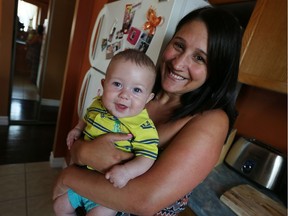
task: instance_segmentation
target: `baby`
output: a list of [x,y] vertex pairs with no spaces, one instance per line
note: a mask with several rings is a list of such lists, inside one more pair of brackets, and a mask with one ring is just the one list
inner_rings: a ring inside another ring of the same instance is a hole
[[[69,133],[67,137],[67,142],[68,148],[71,148],[75,140],[79,139],[83,131],[85,140],[92,140],[101,134],[113,132],[131,134],[131,139],[127,141],[119,141],[115,143],[115,147],[127,152],[132,152],[135,156],[132,160],[120,165],[115,165],[105,174],[105,178],[107,179],[116,187],[122,188],[132,179],[146,172],[153,164],[157,157],[159,140],[157,131],[144,106],[155,96],[152,92],[156,76],[155,66],[151,59],[142,52],[132,49],[128,49],[120,52],[113,57],[107,69],[105,80],[102,80],[103,91],[103,95],[96,98],[87,110],[84,119],[80,119],[77,124]],[[79,207],[84,207],[88,216],[93,216],[97,215],[102,216],[116,215],[116,211],[97,204],[79,195],[70,189],[67,193],[57,198],[54,203],[54,210],[57,215],[71,215],[75,214],[75,209]]]

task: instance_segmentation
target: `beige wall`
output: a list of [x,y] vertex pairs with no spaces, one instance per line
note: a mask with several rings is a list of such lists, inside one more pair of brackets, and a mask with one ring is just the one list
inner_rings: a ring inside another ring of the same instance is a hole
[[237,103],[237,107],[239,115],[236,121],[235,127],[237,130],[238,135],[254,138],[278,149],[287,155],[287,95],[251,86],[243,85],[238,98]]
[[47,18],[48,9],[50,1],[51,0],[24,0],[24,1],[35,5],[41,8],[41,12],[40,23],[38,24],[43,24],[45,19]]
[[47,48],[45,57],[47,61],[44,63],[43,74],[44,74],[41,93],[41,98],[47,99],[60,100],[63,83],[63,80],[67,57],[70,38],[71,29],[74,11],[75,5],[75,0],[63,0],[59,1],[55,0],[50,1],[50,14],[48,30],[48,36],[49,40],[47,43]]
[[14,13],[15,1],[7,0],[0,0],[0,117],[8,118],[9,108],[9,102],[10,76],[11,66],[12,46],[13,31],[14,21]]

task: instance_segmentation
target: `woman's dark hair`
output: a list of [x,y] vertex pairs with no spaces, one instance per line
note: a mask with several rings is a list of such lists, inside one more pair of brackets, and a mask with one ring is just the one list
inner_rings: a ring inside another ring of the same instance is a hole
[[[186,24],[196,20],[202,21],[206,26],[208,32],[207,63],[207,80],[201,87],[193,91],[186,93],[181,96],[181,106],[174,111],[171,120],[176,120],[186,116],[193,115],[208,110],[221,108],[226,112],[229,118],[229,131],[231,130],[234,124],[237,114],[235,107],[236,97],[236,90],[239,66],[240,54],[241,50],[242,30],[238,21],[234,16],[223,10],[211,7],[207,7],[194,10],[181,19],[176,28],[175,34]],[[161,91],[161,77],[158,72],[158,75],[154,91],[157,92]]]

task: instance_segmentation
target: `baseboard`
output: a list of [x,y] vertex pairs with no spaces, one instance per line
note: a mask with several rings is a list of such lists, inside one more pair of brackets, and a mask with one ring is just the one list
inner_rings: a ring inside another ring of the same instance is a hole
[[9,125],[9,120],[8,116],[0,116],[0,125]]
[[60,100],[47,99],[43,98],[41,100],[41,105],[48,106],[58,106],[59,108],[60,104]]
[[66,161],[64,157],[59,157],[55,158],[53,154],[53,152],[51,152],[50,155],[50,167],[55,168],[63,168],[67,167]]

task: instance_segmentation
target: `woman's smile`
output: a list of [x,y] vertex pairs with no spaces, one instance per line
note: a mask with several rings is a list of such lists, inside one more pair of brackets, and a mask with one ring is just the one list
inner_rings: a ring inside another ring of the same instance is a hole
[[169,74],[169,78],[170,77],[177,80],[184,80],[188,78],[185,78],[177,74],[170,70],[168,76]]

